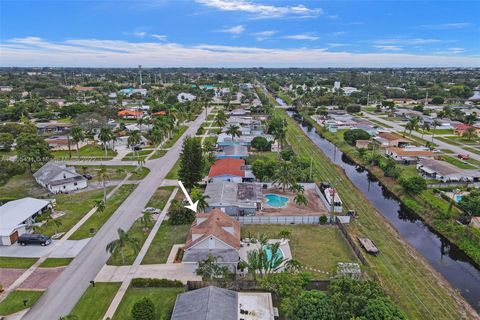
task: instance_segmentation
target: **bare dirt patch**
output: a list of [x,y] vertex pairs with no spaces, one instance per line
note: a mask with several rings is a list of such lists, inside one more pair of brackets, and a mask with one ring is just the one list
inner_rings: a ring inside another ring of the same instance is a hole
[[278,208],[271,207],[266,204],[267,200],[264,198],[262,201],[262,205],[263,209],[257,215],[268,215],[272,216],[291,215],[326,215],[329,213],[316,192],[312,189],[306,189],[304,193],[309,203],[306,206],[302,205],[297,205],[294,200],[295,194],[288,190],[283,191],[281,188],[270,188],[272,189],[263,190],[263,194],[275,194],[287,197],[290,199],[284,207]]

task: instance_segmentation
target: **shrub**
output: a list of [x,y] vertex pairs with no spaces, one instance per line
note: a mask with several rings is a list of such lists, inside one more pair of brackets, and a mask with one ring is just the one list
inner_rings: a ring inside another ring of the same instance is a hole
[[131,312],[132,314],[132,319],[135,320],[153,320],[156,318],[155,311],[155,306],[151,300],[146,297],[141,300],[136,302],[133,307]]
[[352,129],[354,130],[349,130],[344,133],[344,140],[349,144],[353,146],[355,145],[357,140],[368,140],[370,137],[370,135],[365,131],[361,129]]
[[184,286],[182,282],[178,280],[161,279],[153,278],[133,278],[131,282],[131,286],[135,288],[150,288],[148,287],[157,288],[165,288],[178,287],[182,287]]
[[326,215],[322,215],[319,219],[319,223],[322,225],[326,224],[328,221],[328,219]]
[[169,220],[172,225],[177,225],[188,224],[193,222],[195,218],[195,212],[189,209],[185,208],[182,204],[177,201],[173,201],[169,211]]
[[361,111],[361,106],[359,105],[350,105],[346,107],[346,111],[349,113],[357,113]]
[[265,138],[260,136],[256,136],[251,142],[251,146],[257,150],[260,151],[270,151],[271,149],[271,142],[270,142]]
[[414,176],[412,177],[404,178],[400,179],[400,183],[405,190],[409,193],[414,194],[419,194],[423,191],[427,189],[427,185],[426,180],[419,176]]

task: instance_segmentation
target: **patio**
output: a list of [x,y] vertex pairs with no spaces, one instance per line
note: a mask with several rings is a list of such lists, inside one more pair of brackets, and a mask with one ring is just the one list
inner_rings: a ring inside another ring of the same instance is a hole
[[300,215],[328,215],[328,211],[315,190],[315,189],[305,186],[304,194],[308,201],[308,205],[299,205],[294,202],[295,194],[289,190],[284,191],[280,188],[276,187],[271,187],[271,188],[262,190],[264,195],[271,194],[279,195],[288,198],[288,202],[282,207],[272,207],[267,204],[267,199],[263,196],[262,203],[262,210],[258,211],[257,215],[283,216]]

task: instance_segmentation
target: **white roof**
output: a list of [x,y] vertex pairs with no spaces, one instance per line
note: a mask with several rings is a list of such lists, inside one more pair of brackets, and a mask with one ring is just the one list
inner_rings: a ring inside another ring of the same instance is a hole
[[50,201],[38,199],[28,197],[22,199],[10,201],[0,207],[0,236],[8,236],[23,222],[29,218],[34,214],[50,204]]

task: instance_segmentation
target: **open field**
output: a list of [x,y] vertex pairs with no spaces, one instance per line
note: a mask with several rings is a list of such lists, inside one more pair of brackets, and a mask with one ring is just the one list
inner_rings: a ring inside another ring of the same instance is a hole
[[[131,320],[131,310],[136,302],[146,297],[150,299],[154,303],[157,316],[157,319],[169,319],[174,306],[177,295],[185,291],[183,288],[134,288],[130,287],[127,290],[117,310],[114,315],[112,320]],[[91,319],[95,320],[95,318]]]
[[[0,304],[0,316],[4,316],[15,313],[24,309],[31,307],[40,297],[43,293],[43,291],[16,290],[8,295]],[[28,301],[27,302],[25,307],[24,300]]]
[[10,200],[17,199],[30,196],[31,197],[45,197],[48,193],[40,186],[39,186],[33,178],[32,174],[27,171],[24,174],[11,177],[7,183],[0,187],[0,199],[6,199]]
[[186,240],[190,226],[189,224],[181,225],[171,225],[168,220],[165,220],[160,227],[151,244],[141,264],[157,264],[166,263],[169,254],[173,245],[176,244],[184,244]]
[[283,230],[287,230],[291,232],[290,241],[290,246],[293,258],[298,260],[303,266],[318,269],[329,273],[328,275],[317,273],[311,273],[315,279],[328,279],[336,273],[337,262],[357,262],[357,258],[340,232],[336,227],[329,226],[309,225],[242,225],[242,237],[258,237],[258,235],[263,233],[272,238],[280,239],[279,233]]
[[277,114],[284,117],[287,121],[287,138],[296,152],[303,156],[310,156],[314,158],[313,164],[314,176],[317,181],[329,181],[334,183],[344,203],[345,207],[355,209],[359,215],[359,219],[347,227],[349,231],[353,236],[360,235],[368,237],[376,242],[381,251],[380,255],[376,257],[367,256],[371,267],[367,269],[368,273],[377,277],[387,291],[409,317],[413,319],[450,319],[469,318],[468,313],[471,309],[440,275],[436,273],[433,269],[413,248],[409,246],[353,185],[345,175],[343,171],[332,163],[307,137],[293,119],[289,118],[284,111],[276,110]]
[[107,200],[106,209],[102,212],[97,212],[88,219],[69,239],[72,240],[78,240],[87,238],[93,236],[102,226],[130,194],[134,190],[137,185],[124,185],[119,188],[111,198]]
[[79,320],[101,320],[103,316],[107,310],[109,306],[120,286],[120,283],[105,283],[97,282],[94,287],[90,286],[85,292],[77,303],[73,310],[72,310],[71,314],[77,316]]

